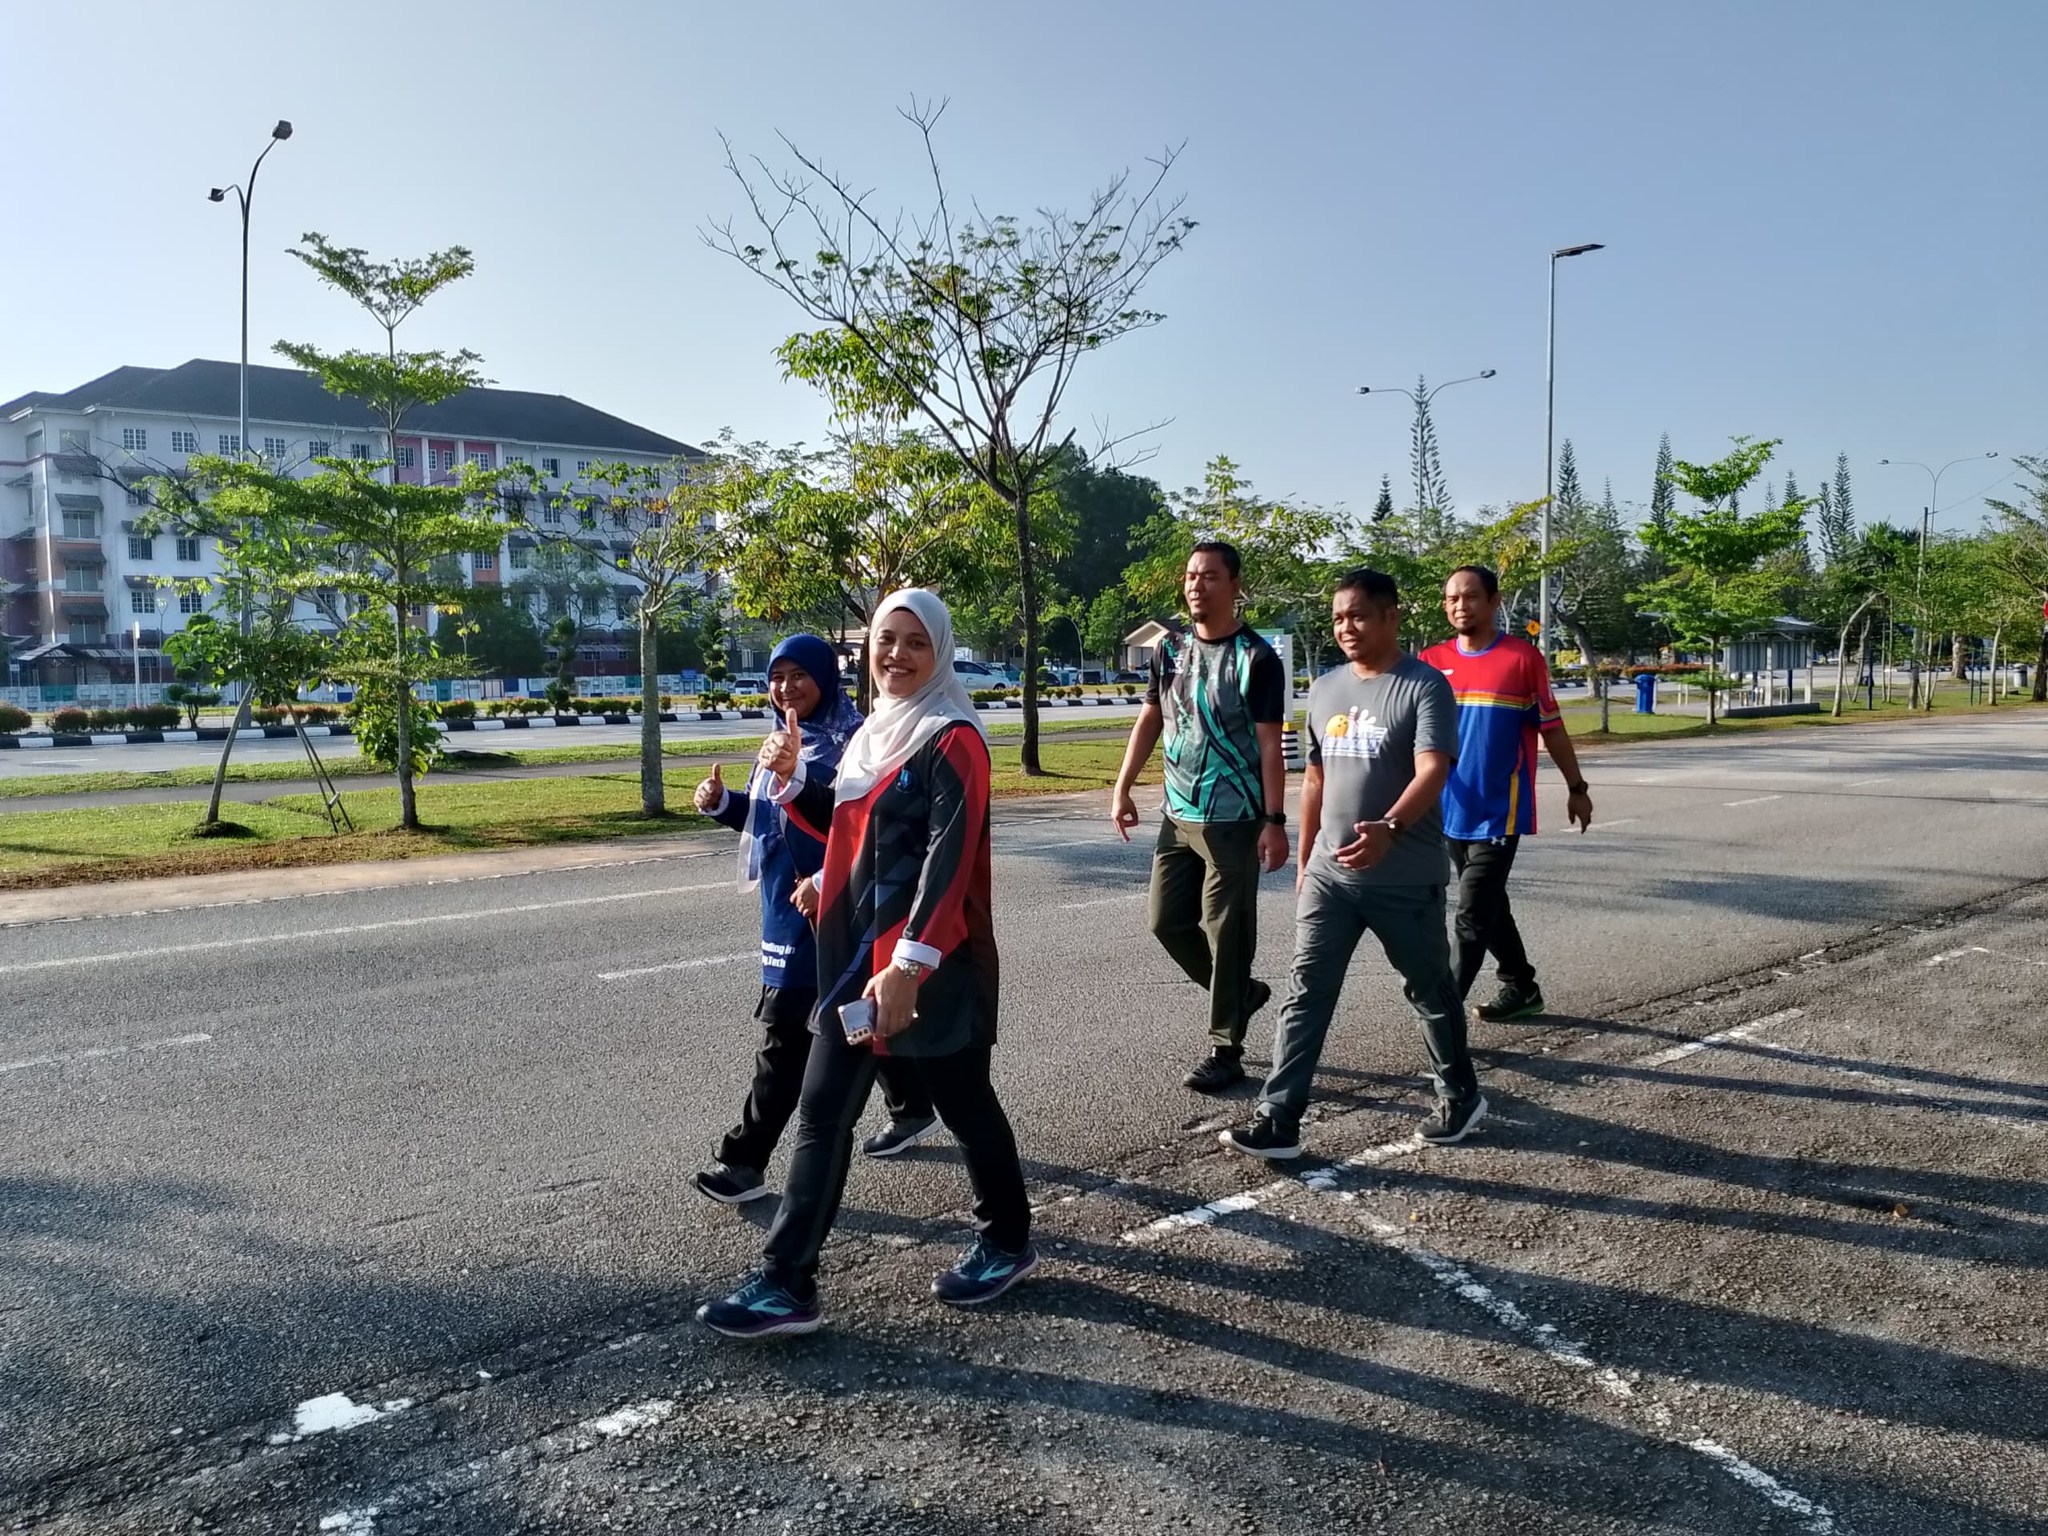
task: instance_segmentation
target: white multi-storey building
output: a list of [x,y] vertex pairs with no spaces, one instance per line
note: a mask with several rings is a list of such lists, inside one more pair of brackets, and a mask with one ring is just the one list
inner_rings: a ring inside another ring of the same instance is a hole
[[[139,532],[143,479],[183,469],[191,455],[238,453],[238,369],[234,363],[194,360],[172,369],[124,366],[65,393],[31,392],[0,405],[0,633],[7,638],[9,682],[58,688],[127,680],[138,657],[144,683],[169,676],[159,658],[162,638],[209,604],[197,581],[217,572],[219,555],[208,540]],[[495,468],[519,460],[537,469],[550,490],[573,484],[596,462],[652,466],[701,457],[698,449],[563,396],[479,387],[414,411],[395,444],[357,403],[335,397],[297,368],[249,368],[249,449],[280,465],[307,465],[318,455],[393,460],[396,477],[411,484],[453,481],[465,463]],[[631,649],[632,583],[612,569],[613,602],[583,607],[584,657],[595,672]],[[535,538],[514,534],[496,553],[467,560],[469,580],[480,586],[515,583],[537,558]]]

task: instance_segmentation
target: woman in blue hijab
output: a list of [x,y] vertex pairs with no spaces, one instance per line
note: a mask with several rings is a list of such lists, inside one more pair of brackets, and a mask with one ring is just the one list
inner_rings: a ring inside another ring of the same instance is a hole
[[[791,824],[753,780],[738,794],[727,790],[717,764],[694,795],[698,811],[741,833],[740,875],[743,888],[760,888],[763,986],[754,1015],[764,1026],[752,1083],[739,1123],[724,1135],[711,1164],[694,1179],[699,1191],[720,1203],[737,1204],[769,1195],[763,1172],[799,1100],[812,1038],[809,1023],[819,993],[812,925],[817,894],[811,877],[823,866],[824,844]],[[801,757],[811,780],[831,783],[848,740],[863,720],[841,686],[837,654],[829,643],[813,634],[785,638],[770,656],[769,697],[779,719],[794,711],[801,725]],[[882,1078],[891,1124],[862,1145],[869,1156],[889,1157],[927,1139],[938,1131],[937,1118],[913,1060],[892,1061]]]

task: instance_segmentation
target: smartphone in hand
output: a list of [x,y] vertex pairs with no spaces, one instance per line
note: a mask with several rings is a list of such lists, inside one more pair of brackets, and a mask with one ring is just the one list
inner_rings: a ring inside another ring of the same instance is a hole
[[875,1017],[874,1004],[870,998],[862,997],[841,1006],[838,1011],[843,1031],[849,1045],[858,1045],[869,1043],[873,1037]]

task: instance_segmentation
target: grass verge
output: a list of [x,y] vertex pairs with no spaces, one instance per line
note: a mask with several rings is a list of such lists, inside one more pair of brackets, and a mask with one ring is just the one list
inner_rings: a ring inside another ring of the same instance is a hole
[[[379,828],[334,837],[318,796],[288,795],[254,804],[238,803],[228,813],[247,833],[236,838],[196,838],[198,811],[191,803],[151,803],[17,814],[0,818],[0,890],[445,854],[668,834],[712,825],[686,808],[699,777],[693,770],[665,774],[668,804],[685,808],[655,819],[642,815],[635,773],[584,775],[502,782],[464,782],[456,776],[429,776],[418,789],[422,831],[410,834],[391,829],[398,815],[396,787],[344,791],[343,800],[359,828]],[[1107,788],[1121,763],[1122,744],[1115,742],[1047,742],[1041,755],[1046,775],[1028,779],[1021,772],[1018,747],[998,746],[994,753],[994,793],[1007,797]]]

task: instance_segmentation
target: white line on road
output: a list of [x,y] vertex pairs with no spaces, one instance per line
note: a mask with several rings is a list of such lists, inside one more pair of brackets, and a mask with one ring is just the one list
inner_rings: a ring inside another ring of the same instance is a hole
[[1827,1536],[1836,1529],[1831,1510],[1800,1494],[1711,1438],[1685,1438],[1671,1430],[1671,1413],[1660,1405],[1643,1402],[1630,1384],[1612,1369],[1600,1369],[1585,1346],[1561,1336],[1552,1325],[1535,1323],[1518,1305],[1496,1294],[1457,1263],[1412,1241],[1403,1228],[1361,1209],[1359,1219],[1385,1245],[1418,1264],[1445,1290],[1482,1310],[1510,1332],[1527,1339],[1548,1358],[1572,1369],[1592,1373],[1596,1384],[1612,1396],[1630,1403],[1649,1417],[1666,1438],[1704,1456],[1776,1507],[1798,1516],[1811,1536]]
[[1601,821],[1596,821],[1590,830],[1610,830],[1617,827],[1641,823],[1643,818],[1630,817]]
[[43,1066],[106,1058],[128,1053],[184,1046],[210,1042],[214,1038],[208,1033],[194,1033],[129,1045],[96,1048],[0,1064],[0,1074]]
[[1135,891],[1113,897],[1061,904],[1060,910],[1075,911],[1108,906],[1143,899],[1148,895],[1148,891]]
[[611,981],[667,972],[682,971],[731,963],[754,958],[758,951],[683,960],[598,974],[597,979]]
[[1982,946],[1971,946],[1938,954],[1923,963],[1928,967],[1939,966],[1970,954],[1990,954],[1991,950]]
[[1783,794],[1770,794],[1723,803],[1730,808],[1742,807],[1759,804],[1777,800],[1784,798]]
[[1879,776],[1851,782],[1845,786],[1851,788],[1868,786],[1889,781],[1891,776]]
[[528,903],[461,912],[435,914],[310,930],[174,945],[113,953],[91,954],[0,966],[0,976],[227,950],[258,945],[295,942],[440,924],[468,923],[500,917],[735,888],[730,880],[710,883]]
[[1727,1043],[1746,1041],[1765,1029],[1803,1016],[1803,1009],[1793,1008],[1780,1011],[1748,1023],[1661,1051],[1642,1060],[1642,1066],[1660,1066]]
[[1251,1210],[1293,1187],[1305,1186],[1322,1193],[1335,1188],[1345,1170],[1373,1166],[1395,1157],[1422,1151],[1426,1144],[1418,1134],[1365,1149],[1336,1165],[1313,1165],[1296,1178],[1276,1180],[1262,1186],[1174,1213],[1122,1234],[1120,1241],[1139,1245],[1169,1233],[1208,1226],[1228,1216]]

